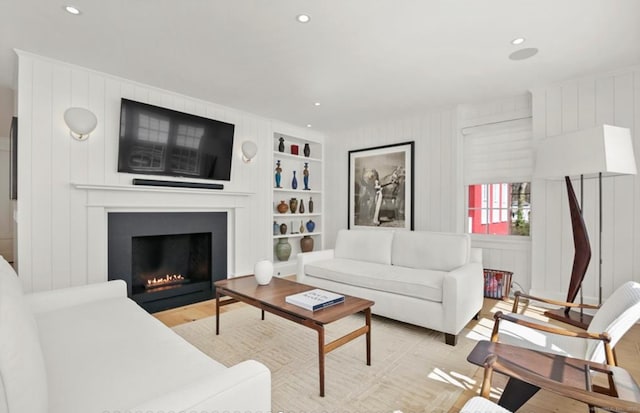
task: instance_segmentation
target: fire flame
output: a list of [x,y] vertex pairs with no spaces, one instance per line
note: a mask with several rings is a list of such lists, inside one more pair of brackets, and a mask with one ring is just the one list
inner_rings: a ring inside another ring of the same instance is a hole
[[157,286],[169,283],[172,283],[176,281],[184,280],[183,276],[179,274],[167,274],[163,277],[159,278],[155,277],[152,279],[147,280],[147,286]]

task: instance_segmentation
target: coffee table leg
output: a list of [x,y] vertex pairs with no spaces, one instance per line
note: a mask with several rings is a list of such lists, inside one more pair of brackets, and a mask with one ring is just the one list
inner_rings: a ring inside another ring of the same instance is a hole
[[216,290],[216,335],[219,335],[219,322],[220,308],[219,301],[220,303],[220,298],[219,287],[217,287]]
[[324,375],[325,369],[325,358],[324,335],[324,327],[321,326],[317,329],[318,333],[318,343],[319,365],[319,373],[320,393],[320,397],[325,397],[325,388],[324,390],[325,379]]
[[371,364],[371,310],[372,309],[368,308],[365,311],[365,316],[367,328],[366,339],[366,355],[367,365],[370,366]]

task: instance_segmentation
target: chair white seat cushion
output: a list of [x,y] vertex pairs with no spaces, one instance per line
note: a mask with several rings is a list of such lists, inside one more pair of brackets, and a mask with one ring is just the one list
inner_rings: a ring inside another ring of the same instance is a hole
[[341,283],[351,285],[413,297],[440,303],[443,296],[443,280],[447,272],[425,269],[416,269],[391,265],[340,258],[335,258],[329,260],[317,261],[306,265],[305,269],[307,276],[330,280]]
[[466,402],[460,411],[460,413],[511,413],[510,411],[496,404],[491,401],[479,396],[474,396]]
[[[542,331],[535,330],[528,327],[505,320],[500,320],[499,340],[500,342],[539,351],[548,352],[564,356],[584,359],[588,344],[590,340],[547,333]],[[525,315],[519,314],[509,313],[509,316],[537,324],[544,327],[546,325],[539,320]],[[602,355],[604,358],[604,351]]]

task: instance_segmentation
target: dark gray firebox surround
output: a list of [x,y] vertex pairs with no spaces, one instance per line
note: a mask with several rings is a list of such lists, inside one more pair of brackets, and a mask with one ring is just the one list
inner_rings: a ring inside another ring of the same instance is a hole
[[[227,212],[121,212],[108,214],[108,280],[122,279],[127,282],[129,296],[149,312],[155,312],[213,298],[215,294],[213,282],[227,278]],[[134,237],[146,237],[164,235],[204,234],[210,234],[211,262],[209,279],[197,278],[192,282],[168,288],[144,290],[132,276],[132,241]]]

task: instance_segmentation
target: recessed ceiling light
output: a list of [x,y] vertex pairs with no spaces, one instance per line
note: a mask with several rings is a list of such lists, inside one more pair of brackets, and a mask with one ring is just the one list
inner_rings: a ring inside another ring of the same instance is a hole
[[519,45],[525,42],[526,39],[522,37],[519,37],[514,39],[510,42],[514,45]]
[[80,14],[80,10],[73,6],[69,5],[67,6],[65,6],[65,10],[69,13],[74,15],[78,15]]
[[310,128],[313,126],[310,124],[305,125],[308,127],[306,128]]
[[316,107],[321,105],[320,102],[316,102],[315,101],[314,106],[316,106]]
[[509,59],[514,60],[522,60],[527,59],[537,54],[539,49],[535,48],[523,48],[525,49],[521,49],[514,52],[509,55]]
[[301,23],[308,23],[310,20],[310,16],[306,14],[300,14],[296,16],[297,21]]

